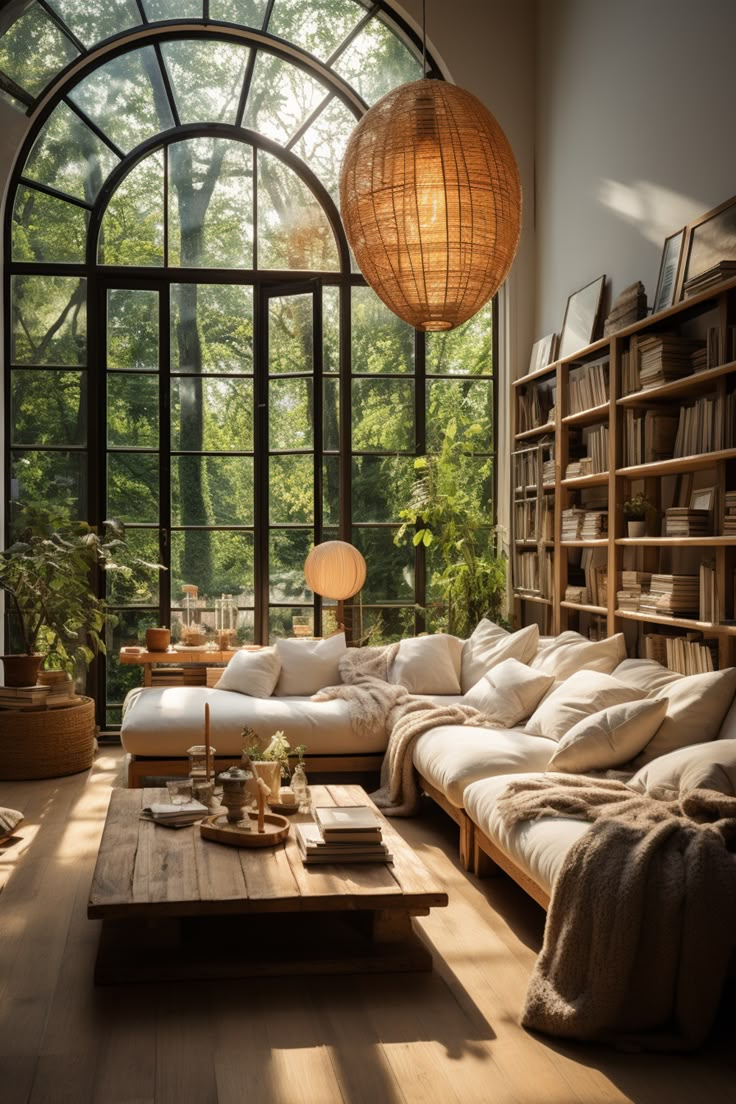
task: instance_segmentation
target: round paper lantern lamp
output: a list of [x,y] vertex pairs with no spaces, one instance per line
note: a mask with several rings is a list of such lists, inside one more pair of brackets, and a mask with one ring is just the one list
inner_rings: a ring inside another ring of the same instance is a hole
[[343,601],[352,597],[361,590],[366,578],[366,563],[361,553],[350,544],[342,541],[328,541],[315,546],[306,558],[304,571],[307,584],[314,593],[338,601]]
[[470,318],[493,296],[509,272],[518,245],[521,223],[521,186],[515,158],[502,129],[487,108],[469,92],[443,81],[424,79],[396,87],[369,110],[352,133],[342,165],[340,181],[341,212],[347,236],[360,269],[371,287],[394,313],[420,331],[448,331]]

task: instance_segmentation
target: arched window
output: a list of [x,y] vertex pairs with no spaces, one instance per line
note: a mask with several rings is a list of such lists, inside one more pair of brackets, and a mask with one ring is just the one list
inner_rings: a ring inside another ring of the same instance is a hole
[[113,586],[107,597],[118,616],[99,688],[103,723],[114,725],[135,671],[118,666],[115,653],[155,622],[180,626],[183,585],[195,584],[209,603],[226,592],[238,601],[240,639],[262,641],[291,632],[293,615],[310,612],[320,632],[322,605],[305,587],[303,562],[313,542],[340,536],[362,548],[369,566],[363,597],[363,628],[378,624],[385,639],[425,624],[423,608],[432,597],[424,550],[393,542],[411,487],[416,457],[439,448],[447,430],[473,443],[462,472],[463,485],[492,512],[493,460],[492,310],[488,308],[460,330],[444,335],[419,335],[387,311],[354,268],[337,209],[337,183],[343,151],[356,119],[391,87],[421,75],[415,38],[384,4],[341,0],[209,0],[32,0],[0,38],[0,87],[34,118],[16,165],[6,212],[6,266],[11,320],[7,336],[6,467],[10,525],[20,504],[54,502],[97,525],[108,515],[126,520],[129,541],[143,558],[166,565],[167,572]]

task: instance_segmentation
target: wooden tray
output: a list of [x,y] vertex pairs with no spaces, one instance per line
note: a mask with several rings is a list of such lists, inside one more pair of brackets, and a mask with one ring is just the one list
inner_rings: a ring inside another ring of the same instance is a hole
[[[272,813],[264,813],[264,832],[248,831],[233,824],[228,824],[225,816],[221,814],[208,817],[200,823],[200,832],[203,838],[227,845],[239,847],[257,847],[274,846],[282,842],[289,835],[290,823],[285,817]],[[257,824],[258,817],[257,813],[248,813],[246,818]]]

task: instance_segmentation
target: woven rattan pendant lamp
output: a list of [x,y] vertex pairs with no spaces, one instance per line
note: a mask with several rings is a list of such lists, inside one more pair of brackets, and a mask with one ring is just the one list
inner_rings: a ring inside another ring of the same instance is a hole
[[374,291],[395,314],[423,332],[450,330],[473,316],[495,293],[509,272],[519,241],[521,221],[521,185],[512,149],[495,118],[474,95],[445,81],[424,79],[395,88],[368,111],[351,135],[341,169],[340,186],[341,212],[347,236],[361,271]]

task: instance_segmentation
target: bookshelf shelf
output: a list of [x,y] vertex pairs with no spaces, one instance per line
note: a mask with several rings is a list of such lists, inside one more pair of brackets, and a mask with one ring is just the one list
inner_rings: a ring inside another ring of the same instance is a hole
[[607,538],[597,538],[597,539],[566,541],[560,541],[560,547],[565,548],[584,548],[607,547],[609,542]]
[[736,636],[736,625],[727,625],[716,622],[705,622],[693,619],[661,616],[640,612],[616,609],[615,617],[627,620],[684,628],[693,631],[698,631],[713,635]]
[[549,433],[554,433],[555,429],[555,423],[547,423],[541,426],[538,426],[514,435],[517,441],[528,440]]
[[709,369],[704,370],[693,375],[657,387],[641,390],[617,399],[617,405],[623,407],[635,407],[649,404],[659,400],[677,398],[681,396],[711,391],[715,382],[721,378],[736,372],[736,362],[731,362]]
[[627,479],[654,477],[675,474],[685,471],[693,471],[711,468],[721,461],[727,461],[736,459],[736,448],[723,450],[643,464],[618,468],[616,474]]
[[616,546],[650,548],[700,547],[725,548],[732,547],[734,543],[734,537],[717,535],[715,536],[683,537],[653,537],[631,538],[618,538],[615,542]]
[[569,489],[602,486],[608,483],[609,476],[607,471],[602,473],[597,473],[586,476],[581,476],[568,479],[562,479],[560,483],[561,487]]
[[600,616],[606,616],[608,611],[606,607],[587,604],[562,601],[560,604],[561,608],[568,610],[574,610],[588,613]]
[[567,415],[562,418],[562,424],[566,426],[586,425],[607,419],[610,411],[610,406],[607,401],[606,403],[593,407],[583,411]]
[[532,373],[529,373],[517,379],[512,382],[512,387],[517,388],[538,381],[555,374],[558,362],[552,362],[552,363]]

